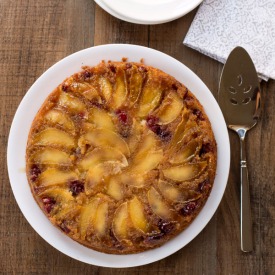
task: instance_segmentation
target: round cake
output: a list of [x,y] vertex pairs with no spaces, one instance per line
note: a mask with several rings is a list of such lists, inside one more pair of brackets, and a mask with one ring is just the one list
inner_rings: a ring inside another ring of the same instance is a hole
[[200,103],[190,91],[173,77],[155,68],[140,63],[124,62],[102,62],[94,67],[85,66],[82,71],[71,76],[65,80],[49,95],[34,119],[29,135],[26,152],[26,171],[29,184],[36,201],[50,221],[72,239],[94,250],[114,254],[123,254],[136,253],[157,247],[162,245],[181,232],[192,222],[204,205],[211,191],[215,178],[217,159],[217,151],[215,139],[209,120]]

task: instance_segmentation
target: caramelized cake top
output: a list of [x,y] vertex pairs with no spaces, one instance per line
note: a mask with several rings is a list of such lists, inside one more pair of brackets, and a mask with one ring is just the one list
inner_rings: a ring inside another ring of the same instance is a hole
[[74,240],[90,248],[107,253],[121,254],[136,253],[162,245],[189,225],[202,208],[209,195],[214,181],[216,168],[216,144],[210,123],[201,105],[191,92],[182,84],[169,75],[157,69],[139,63],[119,62],[102,62],[94,67],[84,67],[82,71],[68,78],[54,90],[46,100],[34,119],[29,136],[26,153],[28,179],[34,198],[53,224]]

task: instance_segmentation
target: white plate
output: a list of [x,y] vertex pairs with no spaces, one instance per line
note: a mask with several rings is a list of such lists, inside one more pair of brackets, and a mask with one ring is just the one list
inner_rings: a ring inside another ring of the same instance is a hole
[[144,24],[158,24],[168,22],[176,19],[186,14],[192,10],[200,4],[203,0],[137,0],[96,0],[97,3],[104,9],[120,19],[135,23]]
[[108,13],[117,18],[124,21],[137,24],[147,24],[136,20],[131,19],[118,14],[107,6],[104,2],[101,1],[103,0],[95,0],[96,3],[103,9]]
[[[38,234],[54,247],[67,255],[80,261],[95,265],[109,267],[130,267],[144,265],[161,259],[170,255],[183,247],[199,234],[209,221],[215,212],[222,198],[226,185],[229,171],[230,155],[228,132],[220,109],[216,101],[206,86],[193,72],[180,62],[165,54],[149,48],[132,45],[115,44],[113,45],[105,45],[89,48],[68,56],[54,65],[39,77],[29,90],[18,107],[11,128],[8,143],[8,170],[12,189],[17,202],[25,217]],[[212,125],[218,147],[218,158],[216,179],[211,193],[203,209],[189,227],[176,237],[159,248],[133,255],[112,255],[101,253],[85,247],[72,240],[51,224],[34,200],[27,181],[25,169],[25,153],[28,135],[33,120],[41,105],[49,94],[66,78],[76,72],[80,71],[83,65],[96,65],[102,60],[121,60],[122,57],[128,57],[129,61],[139,62],[142,57],[146,64],[156,67],[173,76],[188,87],[196,96],[203,105]]]

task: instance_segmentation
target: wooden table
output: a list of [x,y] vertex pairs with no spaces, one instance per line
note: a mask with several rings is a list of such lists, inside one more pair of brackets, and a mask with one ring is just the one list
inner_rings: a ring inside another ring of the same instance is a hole
[[152,26],[131,24],[119,20],[109,15],[91,0],[18,0],[10,1],[0,0],[1,37],[0,42],[0,81],[1,85],[0,96],[0,147],[1,164],[0,174],[1,178],[0,195],[0,274],[150,274],[275,274],[275,171],[274,167],[275,151],[273,144],[275,137],[275,80],[262,84],[263,113],[261,121],[248,135],[248,154],[250,174],[253,223],[255,250],[251,253],[245,254],[240,251],[239,212],[239,198],[238,139],[235,134],[230,133],[232,160],[228,185],[222,201],[215,215],[202,232],[188,245],[170,257],[149,265],[128,269],[113,269],[91,266],[77,261],[62,254],[45,242],[31,227],[23,216],[16,203],[9,184],[6,162],[6,148],[10,126],[15,112],[21,100],[34,81],[49,67],[64,57],[79,50],[96,45],[111,43],[128,43],[148,46],[173,56],[193,70],[206,84],[216,97],[222,65],[203,55],[184,46],[182,41],[194,17],[196,10],[171,23]]

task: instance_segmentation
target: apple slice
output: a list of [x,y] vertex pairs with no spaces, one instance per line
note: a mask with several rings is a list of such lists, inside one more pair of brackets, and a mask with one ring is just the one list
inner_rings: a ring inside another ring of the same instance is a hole
[[51,198],[55,200],[55,201],[59,203],[66,202],[64,203],[69,203],[73,201],[74,201],[74,196],[73,198],[72,193],[67,190],[69,189],[61,188],[50,188],[40,194],[40,198],[41,196],[42,198],[46,196]]
[[123,104],[127,97],[127,85],[126,78],[124,70],[118,70],[117,73],[115,81],[115,85],[113,94],[112,95],[112,107],[113,109],[117,109],[121,107],[122,103]]
[[177,166],[170,167],[163,170],[163,175],[164,173],[165,178],[170,179],[176,181],[185,181],[190,180],[200,175],[202,172],[207,166],[207,162],[205,161],[201,162],[195,163],[190,163]]
[[132,72],[130,77],[129,90],[129,98],[130,106],[132,106],[136,103],[139,98],[142,89],[143,79],[142,74],[139,72],[136,66],[133,66],[132,68]]
[[120,177],[112,177],[109,181],[107,188],[107,194],[113,198],[118,201],[122,199],[123,199],[123,186],[119,178]]
[[125,187],[129,186],[130,187],[142,188],[144,187],[146,183],[143,176],[139,174],[134,174],[129,172],[125,172],[120,175],[119,174],[119,178],[121,182]]
[[39,177],[39,185],[42,186],[48,186],[64,184],[78,179],[78,177],[76,173],[72,171],[65,171],[59,170],[55,168],[49,168],[44,171],[43,171]]
[[102,100],[98,92],[94,87],[90,87],[90,88],[82,93],[85,98],[92,102],[95,102],[102,103]]
[[68,149],[72,149],[76,145],[73,137],[67,133],[61,130],[54,128],[48,128],[44,130],[35,135],[33,142],[35,145],[46,146],[54,146],[63,148]]
[[83,92],[93,88],[89,83],[85,82],[78,82],[74,80],[73,79],[70,85],[70,87],[73,92],[77,92],[82,94]]
[[107,228],[108,212],[108,203],[106,200],[98,205],[94,220],[94,222],[93,226],[96,233],[98,237],[103,237],[106,233]]
[[121,172],[122,165],[121,162],[112,161],[110,162],[104,162],[97,165],[89,169],[86,175],[85,186],[85,191],[88,196],[94,192],[99,191],[97,189],[101,183],[105,180],[106,177],[117,174]]
[[140,103],[140,107],[138,112],[138,116],[141,117],[145,117],[158,106],[159,103],[162,96],[162,92],[161,90],[157,88],[153,88],[148,86],[145,86],[141,95]]
[[142,231],[142,232],[146,233],[148,229],[148,222],[145,216],[144,211],[142,204],[137,198],[136,195],[133,199],[128,202],[129,208],[129,215],[135,228]]
[[45,118],[49,124],[50,123],[52,125],[56,125],[56,124],[60,126],[65,130],[67,130],[73,133],[74,135],[75,131],[75,127],[73,122],[70,118],[66,113],[60,111],[60,110],[53,109],[46,113]]
[[160,191],[164,198],[168,200],[169,201],[175,202],[179,202],[184,201],[185,197],[181,191],[180,192],[179,188],[173,186],[172,184],[162,180],[159,180],[158,185]]
[[131,172],[131,173],[138,174],[144,174],[156,168],[163,158],[163,152],[162,150],[159,150],[155,151],[150,151],[146,154],[142,154],[135,156],[132,163],[131,163],[129,168]]
[[112,227],[114,235],[118,241],[123,241],[123,240],[128,238],[128,232],[129,226],[128,228],[129,220],[128,209],[127,202],[124,202],[119,206],[115,212],[114,217],[112,224]]
[[81,170],[87,170],[92,167],[100,163],[108,161],[114,161],[121,162],[121,166],[127,166],[128,162],[125,156],[118,150],[114,148],[110,147],[99,147],[94,149],[90,152],[85,155],[84,158],[79,161],[78,166]]
[[150,205],[153,212],[158,216],[163,219],[167,219],[168,220],[172,218],[173,214],[172,212],[161,196],[156,190],[154,187],[151,187],[149,191],[148,192],[148,201]]
[[141,139],[141,135],[143,131],[144,127],[141,123],[138,122],[134,119],[133,118],[133,123],[129,138],[127,139],[130,152],[133,153],[136,149]]
[[104,97],[106,102],[108,102],[110,99],[113,92],[113,89],[111,84],[109,80],[106,78],[102,76],[99,79],[100,88],[101,92]]
[[107,129],[112,131],[116,131],[116,129],[111,117],[106,111],[95,107],[89,110],[88,121],[92,123],[98,128],[102,128]]
[[71,113],[78,114],[80,113],[85,114],[86,112],[86,108],[84,103],[79,99],[67,93],[62,92],[60,95],[59,100],[59,105],[64,107],[70,110]]
[[175,120],[179,115],[180,114],[183,107],[183,103],[182,99],[178,96],[176,92],[170,92],[166,98],[163,101],[161,105],[156,112],[155,116],[159,118],[159,120],[158,124],[168,124]]
[[87,231],[88,227],[92,224],[94,224],[94,220],[95,216],[100,200],[100,198],[96,197],[91,200],[91,202],[81,208],[81,212],[80,216],[79,225],[80,235],[82,240],[85,240],[85,238]]
[[169,160],[170,163],[175,164],[183,163],[188,161],[195,156],[198,151],[199,151],[201,147],[201,143],[196,140],[191,140],[185,147],[181,148],[178,150],[173,154],[171,156]]
[[142,143],[141,141],[138,147],[136,152],[136,156],[137,158],[144,157],[149,151],[153,150],[157,147],[158,143],[158,140],[157,140],[155,135],[152,131],[148,130],[142,138]]
[[38,163],[45,165],[52,165],[67,166],[71,166],[72,164],[69,154],[66,153],[62,151],[52,148],[48,148],[43,148],[33,154],[31,162]]
[[72,202],[66,203],[63,205],[62,203],[61,209],[59,208],[57,213],[55,213],[55,219],[58,220],[62,221],[67,220],[71,220],[80,213],[81,207],[82,206],[78,205],[73,201]]
[[112,131],[105,129],[99,128],[90,131],[83,135],[82,138],[81,143],[85,142],[83,143],[89,144],[95,147],[110,147],[118,149],[120,151],[127,157],[130,155],[130,152],[127,144],[119,135]]

